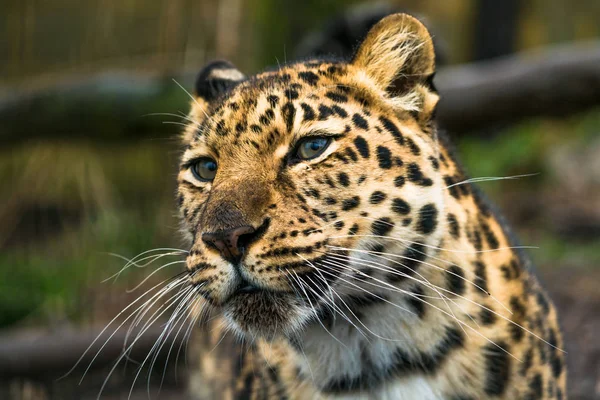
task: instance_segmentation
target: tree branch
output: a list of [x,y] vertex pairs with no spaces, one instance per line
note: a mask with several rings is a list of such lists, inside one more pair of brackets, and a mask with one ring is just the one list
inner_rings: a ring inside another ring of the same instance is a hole
[[600,104],[600,42],[596,41],[545,49],[532,54],[520,54],[500,59],[468,65],[447,68],[440,72],[437,81],[442,98],[438,110],[438,117],[441,125],[454,133],[467,132],[500,124],[512,123],[527,118],[543,116],[551,117],[568,115],[584,111]]
[[[533,53],[519,54],[496,60],[445,68],[438,72],[436,83],[442,97],[438,111],[439,124],[455,134],[471,132],[499,124],[513,123],[526,118],[542,116],[563,116],[584,111],[600,104],[600,41],[547,48]],[[189,96],[166,76],[143,76],[125,73],[108,73],[65,83],[56,83],[50,87],[24,91],[8,90],[0,91],[0,144],[38,139],[92,139],[100,141],[148,139],[173,136],[181,130],[177,125],[161,124],[165,121],[178,121],[176,117],[154,116],[149,114],[185,112],[188,108]],[[191,88],[194,77],[193,73],[182,73],[175,78],[185,87]]]
[[[74,331],[51,334],[33,334],[29,336],[21,331],[18,336],[0,336],[0,381],[7,380],[17,377],[42,377],[46,379],[57,379],[67,373],[76,364],[80,357],[84,356],[74,372],[82,372],[90,363],[99,350],[98,356],[92,364],[92,369],[98,369],[113,363],[118,359],[124,349],[126,333],[119,331],[109,340],[112,330],[108,330],[101,335],[88,352],[84,353],[101,331]],[[131,349],[130,357],[134,359],[143,360],[149,352],[162,333],[162,329],[152,328],[145,332]],[[183,337],[177,337],[172,331],[166,339],[168,343],[176,341],[173,347],[177,352]],[[127,344],[130,345],[136,336],[135,330],[128,338]],[[100,351],[100,347],[108,340],[106,346]],[[170,344],[164,347],[169,349]]]

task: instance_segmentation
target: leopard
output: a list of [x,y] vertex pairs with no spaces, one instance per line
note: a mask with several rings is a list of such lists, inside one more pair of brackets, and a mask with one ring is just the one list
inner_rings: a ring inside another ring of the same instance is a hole
[[349,60],[319,58],[294,61],[248,76],[227,61],[211,61],[198,73],[186,126],[182,131],[182,150],[177,180],[177,201],[188,249],[185,259],[185,285],[199,305],[189,312],[200,314],[208,309],[211,316],[200,326],[193,353],[196,364],[188,379],[190,395],[200,398],[247,399],[558,399],[567,399],[565,355],[556,309],[536,277],[530,259],[495,206],[468,177],[446,132],[437,127],[435,112],[440,96],[434,85],[435,53],[430,33],[418,19],[407,14],[391,14],[374,25]]

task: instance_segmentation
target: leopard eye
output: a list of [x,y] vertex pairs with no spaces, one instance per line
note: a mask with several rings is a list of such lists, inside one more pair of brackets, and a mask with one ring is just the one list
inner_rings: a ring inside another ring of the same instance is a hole
[[202,158],[197,161],[191,165],[191,170],[195,178],[201,181],[212,181],[215,177],[217,169],[217,163],[213,160],[209,158]]
[[321,137],[312,137],[301,140],[297,147],[296,158],[303,160],[308,160],[313,159],[317,157],[323,153],[327,148],[331,142],[331,138]]

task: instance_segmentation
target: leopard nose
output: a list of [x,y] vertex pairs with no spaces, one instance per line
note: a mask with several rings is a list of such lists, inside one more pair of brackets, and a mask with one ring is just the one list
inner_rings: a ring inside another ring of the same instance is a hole
[[226,230],[214,232],[206,232],[202,234],[202,241],[208,246],[218,251],[223,258],[232,263],[236,264],[240,262],[243,256],[245,248],[251,242],[255,235],[256,229],[251,226],[242,226]]

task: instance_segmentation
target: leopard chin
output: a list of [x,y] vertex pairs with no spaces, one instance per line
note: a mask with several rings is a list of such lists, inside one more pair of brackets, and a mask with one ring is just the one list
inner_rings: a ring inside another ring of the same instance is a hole
[[290,337],[302,329],[309,317],[301,300],[294,293],[278,292],[258,289],[250,291],[236,293],[222,305],[224,315],[232,330],[243,337],[255,339],[260,338],[267,340],[273,340],[280,337]]

